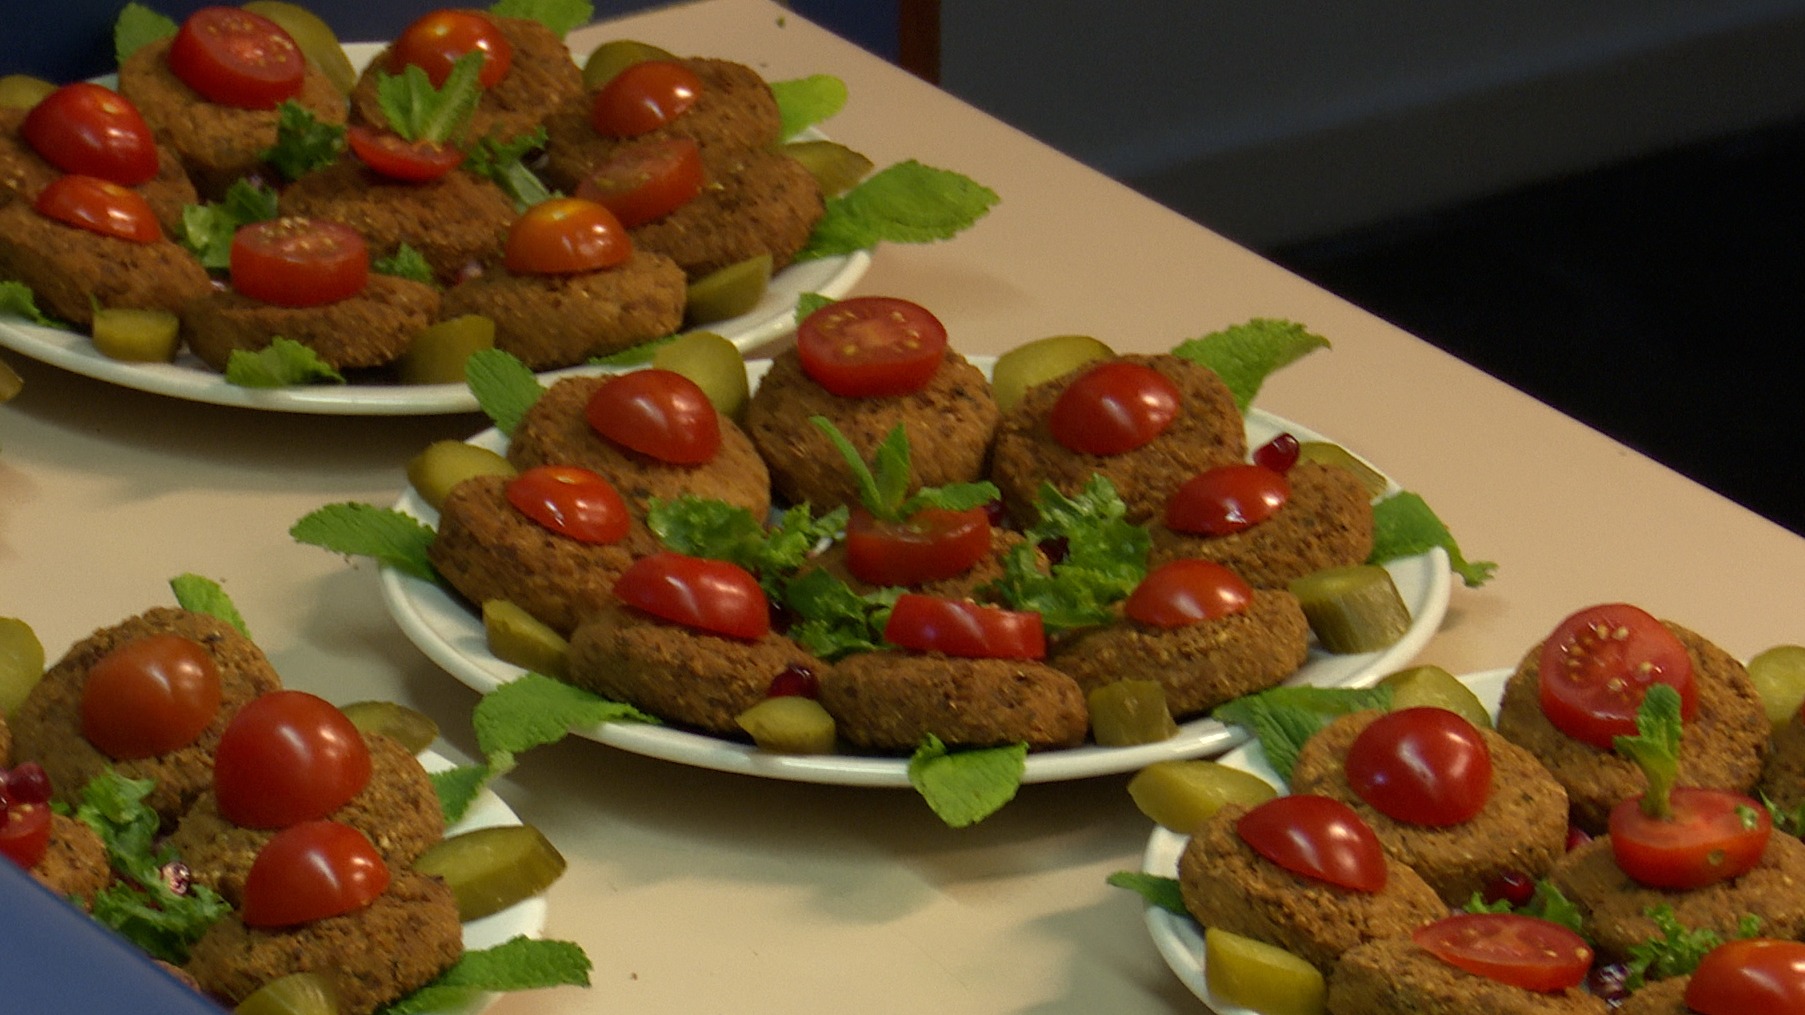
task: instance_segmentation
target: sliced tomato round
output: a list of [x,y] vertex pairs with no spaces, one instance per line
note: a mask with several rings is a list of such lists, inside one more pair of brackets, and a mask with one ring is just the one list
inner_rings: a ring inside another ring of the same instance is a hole
[[1701,1015],[1749,1015],[1753,1013],[1805,1013],[1805,943],[1767,938],[1745,938],[1726,942],[1706,953],[1691,976],[1683,995],[1686,1008]]
[[888,642],[902,648],[964,658],[1042,659],[1047,654],[1043,620],[1038,612],[1012,610],[961,600],[906,592],[898,598],[887,621],[883,637]]
[[1332,798],[1305,793],[1276,797],[1250,809],[1237,820],[1236,831],[1243,842],[1266,859],[1295,874],[1356,891],[1376,893],[1386,886],[1388,871],[1382,847],[1373,831],[1350,806]]
[[719,414],[703,389],[687,376],[671,370],[652,368],[621,373],[600,385],[587,402],[584,413],[589,424],[599,435],[625,448],[670,464],[695,465],[712,460],[722,444]]
[[695,73],[679,62],[664,60],[645,60],[624,68],[594,94],[591,109],[591,125],[600,134],[613,137],[635,137],[663,127],[693,107],[702,94],[703,84]]
[[1539,655],[1539,701],[1546,718],[1561,732],[1607,752],[1613,749],[1614,736],[1636,734],[1636,717],[1649,685],[1665,682],[1680,694],[1682,719],[1691,720],[1697,711],[1697,691],[1692,663],[1684,644],[1661,622],[1633,604],[1613,603],[1590,607],[1568,616],[1542,644]]
[[635,142],[618,147],[580,181],[574,196],[598,202],[611,210],[629,230],[661,218],[682,207],[701,193],[705,177],[699,146],[690,138],[661,138]]
[[553,533],[588,544],[613,544],[625,538],[631,528],[631,518],[624,500],[610,481],[593,471],[575,466],[546,465],[530,468],[509,479],[505,487],[505,496],[510,504],[528,518]]
[[361,910],[381,895],[391,881],[391,871],[367,836],[352,826],[330,820],[313,820],[281,829],[260,849],[245,879],[240,917],[247,926],[268,928],[295,926]]
[[1078,453],[1105,456],[1121,454],[1143,446],[1163,433],[1179,415],[1182,397],[1175,383],[1147,365],[1115,359],[1089,368],[1073,380],[1058,396],[1047,417],[1050,434],[1063,446]]
[[622,602],[655,617],[702,631],[747,640],[763,638],[770,631],[770,603],[755,577],[743,568],[729,562],[663,551],[638,559],[623,572],[613,591]]
[[1250,604],[1254,594],[1251,586],[1231,570],[1214,562],[1197,559],[1179,559],[1164,563],[1150,570],[1124,603],[1124,610],[1129,619],[1152,626],[1171,628],[1217,619],[1244,612]]
[[173,633],[145,635],[113,648],[90,667],[83,684],[81,700],[81,728],[84,739],[114,760],[143,759],[162,755],[194,743],[217,717],[222,698],[220,675],[212,656],[196,641]]
[[614,214],[600,204],[579,198],[551,198],[529,208],[510,227],[504,250],[504,265],[516,274],[573,274],[610,268],[625,262],[632,254],[632,243],[626,231]]
[[846,527],[846,562],[849,572],[859,580],[873,585],[910,587],[963,575],[989,552],[992,540],[992,527],[988,510],[980,506],[964,510],[927,507],[902,520],[881,520],[862,508],[853,508]]
[[447,8],[429,12],[409,24],[395,39],[389,50],[388,71],[400,75],[408,65],[420,67],[434,87],[442,87],[457,61],[473,52],[483,53],[483,64],[477,79],[483,88],[492,88],[508,75],[514,49],[497,23],[478,11]]
[[213,787],[221,816],[244,827],[271,829],[329,816],[362,791],[372,775],[372,761],[366,741],[351,720],[331,702],[302,691],[287,689],[264,694],[242,706],[222,735],[215,755]]
[[922,389],[940,368],[947,345],[947,333],[941,322],[926,308],[905,299],[872,296],[845,299],[821,307],[804,318],[797,330],[797,349],[804,372],[830,393],[844,397],[882,397],[908,394]]
[[377,129],[364,125],[353,125],[347,128],[346,139],[351,151],[372,170],[385,177],[406,182],[424,183],[441,178],[461,164],[467,155],[462,150],[449,144],[410,141],[391,131]]
[[135,191],[98,177],[70,174],[57,177],[42,189],[34,202],[34,210],[48,218],[101,235],[141,243],[155,243],[163,238],[162,230],[153,210],[144,197]]
[[0,806],[0,853],[22,868],[28,870],[36,865],[47,852],[52,830],[52,811],[46,803],[21,803],[13,802]]
[[137,186],[157,176],[158,154],[152,132],[134,104],[113,90],[92,82],[77,82],[60,87],[31,108],[20,125],[20,135],[38,155],[64,172],[99,177],[124,186]]
[[302,90],[306,66],[305,55],[289,34],[272,20],[237,7],[219,6],[198,9],[183,22],[171,43],[166,57],[171,73],[211,103],[249,109],[273,109],[282,101],[296,97]]
[[1640,796],[1623,802],[1614,807],[1608,819],[1612,852],[1619,868],[1636,882],[1654,888],[1691,890],[1744,874],[1759,863],[1773,830],[1768,808],[1750,797],[1726,791],[1693,787],[1679,787],[1670,791],[1668,817],[1653,817],[1643,812]]
[[229,267],[232,285],[246,297],[271,305],[295,308],[319,306],[344,300],[361,292],[368,283],[370,262],[367,244],[362,235],[347,225],[326,220],[284,217],[242,225],[235,233],[229,253]]
[[1577,933],[1550,921],[1515,913],[1464,913],[1446,917],[1416,929],[1411,936],[1417,944],[1446,963],[1476,975],[1531,991],[1554,992],[1577,986],[1585,979],[1593,959],[1593,950]]
[[1354,740],[1344,763],[1349,785],[1360,798],[1388,817],[1410,824],[1440,827],[1459,824],[1478,816],[1491,796],[1493,767],[1490,751],[1482,735],[1470,722],[1452,711],[1431,707],[1413,707],[1384,714],[1366,727]]
[[1241,532],[1273,517],[1289,500],[1290,486],[1285,474],[1259,464],[1231,464],[1205,470],[1182,483],[1167,499],[1164,518],[1167,526],[1177,532],[1210,536],[1223,536]]

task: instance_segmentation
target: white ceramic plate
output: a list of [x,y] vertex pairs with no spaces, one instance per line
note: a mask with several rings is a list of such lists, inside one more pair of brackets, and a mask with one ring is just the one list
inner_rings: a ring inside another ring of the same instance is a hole
[[[1147,905],[1145,919],[1156,947],[1172,970],[1189,989],[1220,1015],[1258,1015],[1248,1009],[1215,1002],[1207,988],[1203,929],[1196,921],[1170,912],[1158,906]],[[1142,870],[1146,873],[1166,877],[1176,877],[1179,858],[1189,840],[1187,836],[1156,826],[1143,856]],[[1266,761],[1264,753],[1257,742],[1248,742],[1218,759],[1224,764],[1255,774],[1281,790],[1285,789],[1283,782]],[[1495,716],[1505,683],[1512,671],[1507,668],[1461,676],[1461,680],[1473,689]]]
[[[312,385],[275,389],[252,389],[226,383],[224,376],[184,350],[173,363],[130,363],[99,354],[86,334],[39,326],[14,317],[0,316],[0,346],[82,375],[143,391],[206,403],[294,413],[348,415],[426,415],[476,412],[480,408],[466,385]],[[746,352],[793,331],[797,301],[805,294],[816,293],[835,298],[845,295],[870,267],[870,252],[862,252],[798,263],[775,274],[759,303],[748,313],[707,326]],[[359,69],[382,48],[377,43],[353,43],[344,48]],[[579,366],[542,375],[551,378],[563,373],[594,372],[599,368]]]
[[[760,751],[750,745],[662,726],[619,722],[575,730],[578,735],[639,754],[710,769],[804,782],[891,787],[909,787],[906,758],[844,755],[786,755]],[[494,657],[487,649],[480,615],[451,589],[384,566],[379,577],[385,604],[408,637],[429,657],[466,685],[485,693],[521,675],[523,671]],[[1403,638],[1382,652],[1336,656],[1313,648],[1307,663],[1286,683],[1331,686],[1368,684],[1403,666],[1418,653],[1441,624],[1452,586],[1446,552],[1438,549],[1386,565],[1414,620]],[[1024,782],[1057,781],[1133,771],[1159,760],[1202,757],[1225,751],[1245,738],[1237,729],[1205,717],[1182,724],[1178,736],[1153,744],[1114,748],[1091,746],[1031,753],[1027,758]],[[1284,430],[1303,440],[1324,440],[1321,435],[1255,408],[1246,417],[1249,447],[1257,447]],[[409,489],[395,507],[436,527],[438,513]],[[498,451],[506,449],[506,437],[491,428],[469,442]],[[755,385],[769,365],[767,360],[748,362],[749,377]],[[995,359],[972,356],[972,362],[987,371]]]

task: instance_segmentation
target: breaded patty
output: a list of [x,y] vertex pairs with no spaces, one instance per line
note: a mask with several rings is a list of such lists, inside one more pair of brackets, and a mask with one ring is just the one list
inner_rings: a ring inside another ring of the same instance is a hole
[[1558,992],[1535,992],[1466,972],[1439,960],[1407,938],[1393,938],[1359,944],[1342,956],[1329,980],[1327,1011],[1332,1015],[1584,1015],[1604,1015],[1611,1010],[1604,1000],[1578,987]]
[[1081,745],[1088,733],[1089,717],[1084,694],[1069,676],[1035,660],[954,658],[935,653],[883,652],[854,654],[838,660],[820,674],[820,703],[835,719],[839,738],[860,749],[891,753],[911,753],[931,734],[950,747],[993,747],[1025,742],[1032,751]]
[[439,292],[431,286],[391,275],[371,274],[364,290],[349,298],[322,305],[295,309],[260,302],[231,289],[216,290],[189,302],[181,312],[181,334],[189,349],[214,369],[224,371],[234,351],[257,352],[280,336],[310,348],[321,360],[340,371],[391,365],[405,352],[415,336],[438,319]]
[[1208,536],[1174,531],[1165,525],[1163,509],[1150,520],[1150,563],[1156,565],[1172,559],[1193,558],[1217,561],[1257,588],[1287,588],[1292,580],[1323,569],[1364,563],[1373,551],[1374,527],[1371,500],[1360,480],[1348,469],[1300,461],[1287,474],[1291,495],[1275,515],[1243,531],[1224,536]]
[[67,815],[53,814],[51,833],[46,853],[28,871],[34,878],[57,895],[85,902],[112,882],[112,870],[105,844],[94,830],[83,821]]
[[681,327],[688,286],[682,270],[666,256],[637,250],[624,262],[611,268],[561,275],[517,274],[496,263],[480,275],[445,292],[441,314],[448,318],[466,314],[481,314],[496,322],[495,345],[536,370],[568,367],[675,333]]
[[1805,803],[1805,716],[1795,712],[1791,719],[1773,734],[1769,753],[1756,787],[1757,793],[1787,811],[1795,810]]
[[707,161],[707,182],[699,195],[669,214],[630,230],[636,249],[664,254],[677,263],[692,281],[717,270],[765,253],[771,256],[773,271],[787,267],[808,241],[825,208],[818,180],[803,164],[784,154],[766,149],[745,149],[717,155]]
[[1354,739],[1383,713],[1369,709],[1337,718],[1306,742],[1297,757],[1290,782],[1294,791],[1332,797],[1350,805],[1371,827],[1388,852],[1416,870],[1451,907],[1464,906],[1475,892],[1483,892],[1497,877],[1512,873],[1540,879],[1564,853],[1568,828],[1567,794],[1535,757],[1488,728],[1478,730],[1490,753],[1492,768],[1490,796],[1478,816],[1456,825],[1432,827],[1397,821],[1374,808],[1351,789],[1344,766]]
[[34,292],[36,305],[44,313],[85,329],[93,323],[93,307],[151,309],[178,313],[184,305],[211,292],[212,283],[203,267],[187,250],[167,239],[145,244],[100,234],[42,217],[27,203],[15,201],[0,206],[0,278],[22,282]]
[[1176,719],[1199,715],[1224,702],[1279,684],[1302,666],[1308,655],[1309,628],[1296,597],[1286,590],[1256,589],[1247,609],[1237,614],[1174,628],[1149,625],[1125,618],[1114,624],[1081,630],[1056,648],[1049,662],[1072,677],[1087,693],[1122,679],[1155,680],[1164,687],[1168,708]]
[[1660,980],[1648,983],[1634,992],[1616,1009],[1617,1015],[1694,1015],[1693,1009],[1685,1004],[1684,995],[1690,981],[1690,975]]
[[475,268],[500,257],[509,228],[517,216],[513,201],[492,181],[458,170],[426,183],[393,181],[366,169],[355,159],[348,156],[331,165],[307,174],[280,191],[280,214],[337,221],[358,231],[366,239],[372,259],[390,256],[404,243],[420,253],[440,283],[450,285]]
[[[42,158],[19,134],[28,109],[0,108],[0,206],[15,198],[30,205],[46,185],[64,173]],[[178,157],[168,146],[159,144],[157,148],[158,172],[151,179],[133,188],[148,202],[167,235],[176,236],[180,230],[184,206],[199,202],[196,191]]]

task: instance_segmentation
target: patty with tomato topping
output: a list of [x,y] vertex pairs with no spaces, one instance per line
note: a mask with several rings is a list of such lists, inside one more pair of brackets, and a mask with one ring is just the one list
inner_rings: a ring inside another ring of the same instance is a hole
[[456,169],[428,182],[405,182],[383,177],[348,156],[326,167],[306,174],[282,190],[278,205],[283,216],[326,219],[350,226],[365,237],[373,260],[393,255],[404,244],[421,254],[439,282],[450,285],[500,256],[509,227],[517,215],[513,202],[494,182]]
[[1034,751],[1082,745],[1089,730],[1089,713],[1083,692],[1068,675],[1038,660],[1006,658],[956,658],[937,653],[876,652],[844,656],[820,674],[820,703],[834,717],[839,737],[858,749],[888,753],[914,752],[930,734],[950,747],[984,748],[1026,743]]
[[744,149],[706,158],[706,181],[699,194],[670,213],[630,230],[636,248],[670,256],[692,280],[758,255],[770,255],[774,271],[788,266],[808,241],[825,208],[818,180],[804,165],[787,155],[766,149]]
[[215,290],[186,304],[181,311],[181,335],[191,352],[212,367],[223,372],[235,351],[258,352],[280,336],[310,348],[322,361],[338,370],[374,369],[391,365],[406,351],[416,335],[439,318],[440,295],[432,286],[396,276],[372,274],[362,291],[352,297],[316,306],[286,307],[258,301],[232,289]]
[[[1012,550],[1027,540],[1021,533],[998,527],[991,527],[989,549],[971,567],[961,574],[908,586],[911,591],[942,598],[983,600],[985,590],[1005,576],[1003,561]],[[846,543],[842,538],[807,560],[802,570],[820,568],[846,583],[856,594],[864,595],[886,587],[861,580],[850,572],[847,562],[848,551]],[[1046,555],[1036,549],[1036,560],[1046,567]]]
[[[40,155],[21,137],[20,129],[28,110],[0,107],[0,205],[15,199],[29,205],[46,185],[63,173]],[[173,236],[180,231],[184,207],[198,202],[196,191],[177,155],[167,145],[157,145],[157,174],[149,180],[133,188],[150,204],[165,232]]]
[[85,329],[92,324],[95,307],[159,310],[177,314],[186,304],[211,292],[212,283],[203,267],[186,249],[166,239],[145,243],[103,235],[48,219],[21,200],[0,205],[0,278],[21,282],[33,291],[37,307],[46,314]]
[[1533,991],[1461,970],[1431,955],[1408,938],[1389,938],[1360,944],[1343,954],[1329,979],[1327,1009],[1330,1015],[1471,1015],[1476,1012],[1501,1015],[1602,1015],[1612,1010],[1604,1000],[1579,987],[1551,992]]
[[1365,563],[1373,548],[1373,516],[1370,498],[1357,476],[1345,468],[1300,461],[1286,473],[1291,494],[1275,515],[1238,532],[1217,536],[1174,531],[1157,515],[1150,520],[1150,565],[1181,558],[1207,559],[1222,564],[1258,588],[1287,588],[1292,580],[1319,570]]

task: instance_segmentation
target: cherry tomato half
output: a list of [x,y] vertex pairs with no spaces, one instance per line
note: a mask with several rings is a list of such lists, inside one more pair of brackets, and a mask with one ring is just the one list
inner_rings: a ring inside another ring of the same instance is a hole
[[388,867],[365,834],[354,827],[326,819],[297,823],[278,832],[260,849],[244,881],[241,920],[250,927],[287,927],[358,911],[379,897],[392,879]]
[[455,146],[422,141],[410,141],[391,131],[381,130],[364,125],[353,125],[347,128],[346,139],[351,151],[374,172],[391,179],[417,183],[440,179],[463,162],[467,154]]
[[213,787],[221,815],[236,824],[254,828],[280,828],[330,815],[362,791],[371,777],[372,764],[367,743],[354,725],[336,706],[314,695],[295,690],[278,690],[257,697],[241,708],[222,735],[215,756]]
[[91,666],[84,682],[81,703],[83,737],[103,753],[117,761],[155,757],[192,744],[217,716],[222,697],[220,678],[214,659],[199,643],[174,633],[146,635],[115,647]]
[[663,138],[636,142],[618,147],[584,177],[575,190],[575,196],[600,203],[614,212],[624,226],[631,229],[671,214],[701,193],[705,177],[699,146],[690,138]]
[[1462,716],[1439,707],[1404,708],[1381,716],[1362,730],[1351,745],[1344,766],[1350,787],[1364,801],[1396,821],[1429,826],[1448,826],[1468,821],[1482,811],[1491,794],[1493,766],[1489,748],[1479,731]]
[[235,233],[228,256],[232,284],[243,296],[268,304],[285,307],[313,307],[340,301],[361,292],[368,283],[370,258],[366,241],[355,229],[334,221],[284,217],[241,225]]
[[1382,847],[1371,829],[1351,807],[1335,799],[1317,795],[1295,794],[1277,797],[1252,808],[1237,820],[1236,832],[1248,846],[1273,863],[1296,874],[1355,891],[1374,893],[1383,889],[1389,875]]
[[513,48],[495,21],[477,11],[460,9],[440,9],[425,14],[408,25],[396,38],[389,51],[388,71],[400,75],[408,65],[419,66],[435,88],[442,87],[458,60],[472,52],[482,52],[484,61],[477,78],[483,88],[492,88],[506,76],[511,67]]
[[619,374],[599,386],[586,403],[585,416],[590,426],[603,437],[626,448],[670,464],[693,465],[711,461],[721,446],[720,415],[701,387],[685,375],[670,370],[653,368]]
[[1746,1015],[1757,1012],[1805,1012],[1805,943],[1767,938],[1748,938],[1728,941],[1707,952],[1694,971],[1684,993],[1685,1007],[1702,1015]]
[[797,330],[797,348],[804,372],[830,393],[844,397],[873,397],[903,395],[922,389],[940,368],[947,345],[947,333],[941,322],[927,309],[904,299],[872,296],[846,299],[823,306],[804,318]]
[[1691,720],[1697,711],[1697,694],[1692,663],[1685,647],[1665,625],[1641,609],[1628,604],[1616,603],[1590,607],[1566,617],[1541,647],[1539,658],[1539,694],[1541,707],[1548,720],[1565,734],[1606,751],[1612,750],[1614,736],[1636,734],[1636,716],[1648,687],[1655,682],[1669,684],[1680,694],[1682,719]]
[[1163,519],[1173,531],[1210,536],[1225,536],[1250,528],[1274,516],[1290,498],[1290,485],[1285,475],[1266,466],[1255,464],[1232,464],[1207,469],[1181,484],[1168,498]]
[[1228,568],[1214,562],[1197,559],[1178,559],[1160,565],[1150,570],[1123,604],[1128,618],[1147,625],[1174,628],[1244,612],[1254,596],[1251,586]]
[[1412,931],[1413,941],[1449,965],[1490,979],[1537,992],[1554,992],[1574,987],[1584,980],[1593,960],[1593,950],[1578,934],[1554,922],[1515,913],[1461,913],[1441,919]]
[[1726,791],[1680,786],[1669,793],[1670,815],[1661,819],[1644,814],[1639,796],[1614,807],[1608,820],[1612,852],[1621,871],[1637,882],[1654,888],[1687,889],[1702,887],[1743,874],[1759,863],[1773,830],[1768,809],[1753,798]]
[[1176,384],[1155,370],[1138,362],[1108,361],[1085,370],[1059,394],[1048,417],[1049,432],[1059,443],[1074,452],[1095,455],[1116,455],[1139,448],[1163,433],[1178,416],[1182,399]]
[[0,807],[0,853],[22,868],[28,870],[36,865],[47,852],[52,830],[52,813],[49,806],[43,803],[11,803]]
[[60,87],[31,108],[20,126],[20,135],[43,159],[65,172],[99,177],[124,186],[137,186],[157,176],[158,153],[150,128],[132,102],[110,89],[92,82],[77,82]]
[[71,174],[58,177],[45,186],[34,201],[35,210],[48,218],[101,235],[141,243],[155,243],[163,238],[162,229],[149,203],[138,192],[98,177]]
[[910,587],[962,575],[989,552],[993,538],[988,509],[981,505],[964,511],[933,507],[921,509],[905,519],[893,521],[879,519],[863,508],[853,508],[846,527],[846,562],[849,573],[860,580],[874,585]]
[[746,640],[762,639],[771,629],[768,599],[753,574],[730,562],[689,556],[666,551],[638,559],[625,570],[615,585],[614,594],[624,603],[661,619],[704,631]]
[[624,228],[611,211],[595,202],[577,198],[551,198],[529,208],[510,227],[504,250],[504,264],[511,271],[521,274],[572,274],[609,268],[624,263],[632,254],[632,244]]
[[887,642],[913,651],[936,652],[963,658],[1043,659],[1047,651],[1044,630],[1040,613],[1010,610],[956,599],[909,593],[899,596],[888,619],[883,636]]
[[527,517],[550,531],[581,542],[593,544],[617,543],[629,533],[631,520],[626,504],[614,486],[603,476],[582,467],[549,465],[530,468],[509,479],[504,493],[510,504]]
[[599,134],[614,137],[633,137],[658,129],[689,110],[701,96],[703,84],[695,73],[681,63],[665,60],[645,60],[624,68],[596,93],[592,101],[590,123]]
[[271,109],[301,93],[306,65],[302,51],[287,32],[268,18],[236,7],[218,6],[198,9],[185,20],[172,41],[166,59],[173,74],[211,103],[250,109]]

